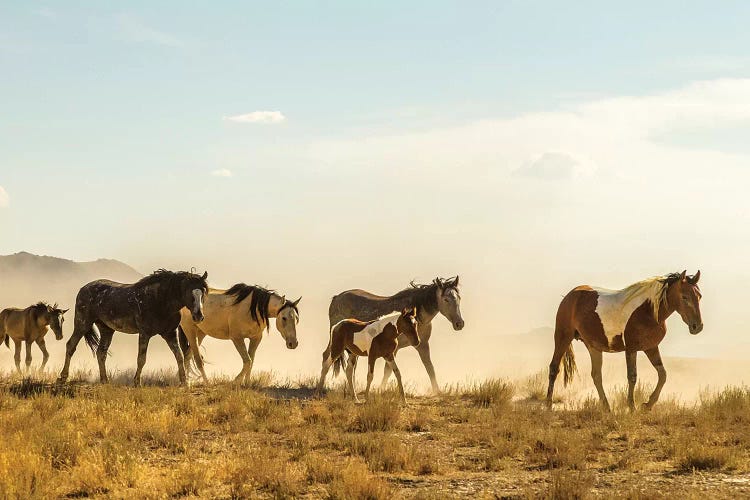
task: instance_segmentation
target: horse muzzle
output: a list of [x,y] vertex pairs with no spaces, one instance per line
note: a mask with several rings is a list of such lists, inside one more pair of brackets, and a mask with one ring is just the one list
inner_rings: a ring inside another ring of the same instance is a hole
[[700,333],[703,329],[703,323],[697,324],[699,323],[694,323],[690,325],[689,326],[689,331],[692,335],[696,335]]
[[61,334],[55,334],[56,341],[57,339],[58,341],[63,339],[63,335]]
[[287,341],[286,345],[288,349],[292,350],[297,348],[298,346],[298,342],[296,339],[292,341]]
[[453,327],[455,331],[459,331],[463,329],[465,325],[465,323],[463,319],[459,319],[461,320],[458,320],[453,323]]
[[198,312],[198,313],[193,312],[192,314],[192,318],[195,323],[199,323],[203,321],[204,319],[204,315],[202,312]]

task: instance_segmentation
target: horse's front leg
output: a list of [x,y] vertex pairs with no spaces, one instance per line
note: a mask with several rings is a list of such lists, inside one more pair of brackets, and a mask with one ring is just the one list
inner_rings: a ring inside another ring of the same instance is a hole
[[254,358],[258,347],[262,339],[262,336],[256,338],[251,336],[248,343],[247,350],[248,356],[250,360],[249,366],[245,374],[244,379],[244,383],[247,384],[250,382],[250,377],[251,373],[254,363]]
[[630,411],[635,411],[634,391],[637,381],[637,351],[626,351],[627,379],[628,377],[628,394],[627,398]]
[[161,335],[167,343],[175,358],[178,369],[178,376],[180,385],[183,386],[187,385],[184,358],[182,351],[179,345],[177,328],[162,334]]
[[22,342],[15,339],[13,339],[14,343],[14,360],[17,371],[20,375],[22,372],[20,362],[21,362],[21,358]]
[[406,404],[405,392],[403,386],[400,371],[395,363],[395,359],[393,355],[388,355],[390,356],[386,356],[386,362],[392,369],[394,373],[397,380],[399,392],[403,404]]
[[31,350],[32,346],[32,342],[28,340],[26,341],[25,342],[25,371],[27,374],[29,373],[32,361],[32,354]]
[[138,350],[137,367],[136,372],[134,378],[134,387],[141,387],[141,379],[142,371],[146,361],[147,354],[147,350],[151,335],[140,332],[139,335]]
[[440,394],[440,388],[437,382],[435,371],[433,364],[431,360],[430,349],[429,345],[426,341],[419,344],[416,349],[424,365],[430,380],[432,386],[432,390],[434,394]]
[[365,393],[365,401],[369,401],[369,393],[374,374],[375,363],[378,358],[379,357],[373,354],[374,346],[370,346],[370,351],[368,355],[368,364],[367,381]]
[[643,410],[650,410],[658,400],[662,389],[666,381],[666,371],[662,361],[658,346],[652,349],[644,351],[648,358],[656,370],[658,375],[658,381],[656,386],[647,403],[643,403]]

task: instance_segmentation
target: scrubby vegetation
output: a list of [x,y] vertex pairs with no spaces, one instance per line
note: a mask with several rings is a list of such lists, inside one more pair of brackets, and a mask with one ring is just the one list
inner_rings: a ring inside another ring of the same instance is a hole
[[186,389],[173,386],[169,374],[157,373],[140,390],[116,383],[105,386],[79,382],[57,389],[51,377],[29,380],[7,377],[0,380],[0,498],[101,497],[132,498],[210,497],[215,498],[389,498],[394,497],[441,498],[468,495],[491,498],[682,497],[736,497],[750,492],[750,390],[738,387],[702,396],[697,404],[663,401],[651,412],[630,414],[620,394],[613,394],[614,413],[604,414],[595,400],[567,401],[551,412],[538,403],[538,382],[532,379],[513,384],[502,380],[489,380],[452,388],[439,397],[409,397],[410,404],[402,407],[395,392],[376,393],[367,404],[356,405],[338,388],[319,398],[312,397],[311,381],[276,383],[271,375],[260,373],[247,388],[235,388],[225,380]]

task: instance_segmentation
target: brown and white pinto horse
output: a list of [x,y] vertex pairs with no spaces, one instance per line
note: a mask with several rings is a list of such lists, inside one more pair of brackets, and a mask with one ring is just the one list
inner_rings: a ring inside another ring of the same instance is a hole
[[333,364],[335,377],[339,373],[342,365],[344,352],[350,353],[346,369],[348,385],[355,401],[359,403],[354,382],[354,373],[357,356],[368,356],[368,372],[365,399],[368,399],[374,372],[375,361],[382,357],[395,374],[402,402],[406,403],[400,372],[395,362],[395,354],[399,346],[399,337],[403,336],[409,340],[411,346],[419,346],[420,340],[418,332],[417,311],[416,307],[409,307],[398,313],[367,322],[360,321],[356,319],[345,319],[337,323],[331,328],[328,346],[324,352],[321,374],[317,390],[322,391],[328,371]]
[[565,386],[571,381],[576,368],[574,355],[571,343],[574,338],[583,341],[591,356],[591,375],[603,407],[609,412],[609,405],[602,384],[602,352],[626,352],[628,382],[628,403],[631,410],[635,410],[634,393],[637,378],[636,363],[637,352],[643,350],[658,373],[658,382],[648,401],[642,405],[644,409],[650,409],[657,401],[666,380],[666,372],[663,365],[658,346],[666,335],[666,319],[675,311],[679,313],[693,335],[701,333],[703,326],[699,304],[701,294],[697,284],[700,277],[700,270],[693,277],[681,272],[644,280],[617,291],[581,286],[574,289],[563,298],[557,313],[555,333],[555,349],[549,368],[549,383],[546,403],[551,406],[554,386],[562,360]]

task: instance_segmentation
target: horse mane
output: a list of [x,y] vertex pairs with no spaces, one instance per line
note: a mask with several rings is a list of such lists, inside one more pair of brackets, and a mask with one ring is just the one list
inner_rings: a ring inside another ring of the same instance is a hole
[[[249,310],[251,318],[261,325],[265,324],[268,328],[269,315],[268,310],[271,297],[279,294],[274,290],[267,289],[257,285],[248,285],[244,283],[237,283],[224,293],[225,295],[234,296],[235,298],[233,305],[239,304],[252,294]],[[287,307],[292,307],[298,314],[298,309],[291,301],[284,299],[284,302],[279,309],[279,311]]]
[[456,284],[457,277],[445,279],[438,277],[428,284],[418,284],[413,281],[410,282],[410,286],[394,295],[393,299],[399,299],[409,295],[412,299],[412,304],[419,311],[424,310],[430,313],[437,312],[437,305],[436,290],[439,288],[454,288],[458,292]]
[[200,278],[200,276],[194,274],[186,271],[170,271],[162,268],[155,271],[151,274],[141,279],[133,285],[137,287],[142,287],[165,282],[171,283],[176,280],[191,277],[196,277]]
[[[681,273],[669,273],[668,275],[656,276],[642,280],[631,285],[622,290],[622,293],[630,300],[642,295],[651,302],[653,314],[654,318],[658,321],[658,314],[662,305],[667,306],[667,294],[669,286],[679,281],[682,275]],[[687,276],[688,281],[692,280],[694,276]]]
[[52,305],[44,301],[40,301],[30,307],[38,312],[55,311],[59,311],[58,303],[56,302]]

